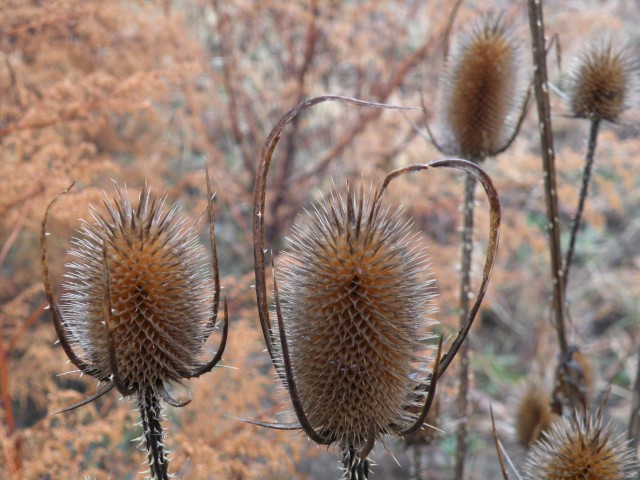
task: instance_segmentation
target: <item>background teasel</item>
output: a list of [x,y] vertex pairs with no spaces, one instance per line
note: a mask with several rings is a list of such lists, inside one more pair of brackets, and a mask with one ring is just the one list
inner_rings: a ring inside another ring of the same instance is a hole
[[[316,444],[327,445],[337,443],[342,455],[346,479],[361,480],[369,477],[369,454],[383,434],[408,435],[422,428],[435,396],[436,383],[458,352],[468,333],[485,293],[498,245],[500,214],[499,199],[490,179],[476,164],[458,159],[447,159],[400,168],[388,174],[379,188],[365,195],[361,189],[359,196],[348,187],[345,198],[333,192],[329,200],[317,207],[307,229],[296,228],[282,276],[284,307],[280,302],[278,275],[274,274],[277,332],[272,328],[266,305],[264,223],[267,176],[273,153],[284,127],[311,106],[328,100],[380,108],[398,108],[344,97],[324,96],[302,102],[281,118],[268,137],[260,159],[254,192],[254,251],[258,307],[265,341],[274,366],[289,392],[299,423],[283,424],[248,421],[259,425],[282,430],[303,430]],[[490,233],[482,280],[474,305],[446,355],[440,361],[441,337],[431,375],[410,365],[418,359],[420,331],[432,292],[422,276],[426,272],[425,256],[408,235],[408,225],[399,221],[397,212],[387,217],[389,209],[383,201],[383,195],[391,181],[405,174],[440,167],[458,168],[476,176],[482,183],[490,204]],[[417,416],[410,411],[416,407],[421,407]]]
[[576,60],[569,77],[567,86],[570,112],[573,117],[593,120],[604,120],[614,123],[618,123],[623,112],[637,104],[638,100],[639,78],[640,71],[638,62],[633,55],[633,51],[629,46],[616,44],[611,38],[591,46]]
[[168,393],[166,386],[210,371],[220,360],[226,343],[228,323],[225,302],[225,323],[219,350],[211,361],[205,363],[197,359],[215,326],[219,300],[219,287],[210,190],[208,204],[209,231],[213,255],[214,295],[211,300],[208,291],[210,284],[203,247],[199,245],[194,225],[189,226],[178,215],[178,206],[165,210],[165,199],[152,194],[145,183],[135,207],[131,203],[128,192],[116,187],[116,195],[112,201],[105,196],[104,203],[109,215],[103,216],[92,209],[93,223],[83,223],[70,254],[76,259],[68,267],[66,290],[60,308],[54,299],[49,277],[46,243],[46,224],[51,209],[60,195],[49,204],[42,225],[41,238],[42,266],[46,292],[59,340],[72,363],[104,384],[94,395],[64,410],[71,410],[95,400],[115,388],[125,397],[133,395],[137,397],[143,431],[142,442],[146,447],[151,478],[161,480],[169,478],[168,463],[161,424],[161,399],[177,408],[186,405],[190,400],[179,402]]
[[[438,150],[446,154],[456,155],[474,162],[479,162],[505,151],[515,139],[526,113],[529,95],[525,95],[526,80],[520,48],[502,16],[487,14],[478,20],[470,31],[455,45],[453,53],[447,60],[446,71],[441,80],[438,111],[438,123],[442,138],[436,139],[431,132],[426,121],[429,137]],[[464,323],[470,306],[471,282],[471,265],[473,253],[474,211],[476,179],[471,175],[466,175],[463,202],[463,213],[460,289],[460,324]],[[460,383],[458,413],[461,419],[458,428],[455,479],[463,478],[466,453],[469,381],[469,352],[466,344],[460,354]]]
[[635,479],[640,466],[628,444],[623,438],[614,436],[612,423],[604,421],[602,410],[598,410],[594,415],[588,411],[584,414],[576,413],[569,417],[562,418],[553,423],[549,431],[543,434],[542,438],[535,443],[529,452],[523,470],[525,480],[537,480],[543,478],[547,480],[616,480]]
[[497,155],[508,148],[517,134],[525,114],[528,97],[525,93],[527,85],[526,71],[523,67],[523,56],[516,38],[501,15],[486,14],[473,25],[454,46],[453,51],[447,60],[444,75],[440,82],[437,117],[441,138],[433,139],[439,150],[448,155],[455,155],[473,161],[481,161],[487,157]]
[[572,117],[589,119],[590,125],[588,144],[578,204],[573,220],[568,248],[565,258],[563,273],[565,286],[567,285],[579,229],[591,179],[599,130],[602,121],[617,123],[624,111],[637,104],[640,97],[640,64],[633,56],[632,50],[627,46],[618,46],[610,39],[588,49],[576,63],[569,77],[568,84],[569,107]]
[[542,434],[550,428],[552,424],[558,417],[551,411],[550,402],[550,396],[548,392],[540,383],[533,381],[526,384],[522,389],[517,399],[515,413],[515,429],[516,439],[519,444],[525,447],[529,447],[539,439]]

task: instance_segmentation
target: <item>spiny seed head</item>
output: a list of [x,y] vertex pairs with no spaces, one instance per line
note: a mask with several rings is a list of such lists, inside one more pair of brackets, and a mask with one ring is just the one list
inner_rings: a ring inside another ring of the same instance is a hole
[[279,277],[283,314],[289,336],[291,363],[304,410],[314,429],[335,438],[343,448],[360,449],[372,435],[391,430],[391,426],[407,426],[412,416],[406,409],[420,399],[415,393],[416,384],[424,382],[425,372],[412,367],[422,349],[427,316],[433,311],[434,285],[428,274],[428,256],[410,231],[411,223],[401,221],[401,210],[390,213],[390,206],[375,195],[354,192],[348,185],[345,199],[335,192],[314,207],[306,226],[295,226],[285,254],[285,264]]
[[[105,195],[104,202],[109,215],[103,216],[92,210],[95,223],[84,223],[73,241],[75,247],[69,252],[76,260],[67,265],[67,293],[63,295],[62,314],[72,339],[81,349],[86,360],[97,367],[105,378],[112,374],[106,327],[111,327],[118,373],[126,386],[141,391],[148,386],[155,386],[158,381],[177,381],[194,368],[206,336],[211,308],[206,293],[209,277],[206,267],[204,249],[199,245],[195,229],[179,217],[177,205],[166,211],[164,207],[165,199],[149,193],[146,184],[141,192],[137,207],[132,207],[126,188],[124,194],[118,187],[112,202]],[[102,253],[105,247],[108,272],[108,288],[112,310],[110,318],[105,318],[105,271]]]
[[639,71],[638,64],[633,57],[630,48],[616,46],[609,40],[596,47],[592,47],[580,58],[569,79],[570,108],[573,116],[593,120],[607,120],[614,123],[618,121],[621,114],[630,107],[636,101],[639,87],[638,76]]
[[562,403],[567,402],[571,403],[571,398],[577,395],[581,403],[587,404],[592,392],[594,380],[594,373],[588,358],[582,353],[575,346],[571,345],[568,349],[567,354],[567,358],[561,360],[556,368],[555,377],[555,389],[554,394],[556,401]]
[[621,480],[634,478],[640,466],[634,458],[633,452],[621,437],[614,437],[611,423],[604,424],[600,411],[594,416],[587,412],[586,416],[576,413],[571,417],[558,420],[552,426],[532,448],[523,469],[526,479],[533,480],[543,479],[548,480]]
[[526,447],[531,445],[540,438],[541,434],[549,429],[556,417],[551,411],[549,402],[550,398],[549,394],[537,383],[530,383],[524,389],[518,401],[515,422],[515,426],[517,439],[520,444]]
[[520,105],[522,85],[523,67],[520,51],[511,33],[506,27],[502,17],[486,15],[476,24],[474,29],[463,38],[448,61],[444,82],[440,97],[440,115],[442,130],[446,137],[443,147],[448,154],[460,155],[470,160],[480,160],[497,153],[505,147],[515,128],[514,118]]

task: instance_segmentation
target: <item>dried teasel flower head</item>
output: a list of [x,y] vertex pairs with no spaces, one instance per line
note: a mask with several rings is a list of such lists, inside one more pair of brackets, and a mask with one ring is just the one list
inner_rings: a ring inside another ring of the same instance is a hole
[[549,431],[543,434],[542,438],[534,444],[529,452],[523,471],[527,480],[543,479],[548,480],[619,480],[635,478],[640,466],[634,457],[634,453],[622,437],[614,437],[612,423],[604,423],[601,409],[594,415],[587,411],[583,415],[576,412],[569,418],[564,417],[555,422]]
[[390,205],[374,195],[356,192],[348,185],[345,197],[333,191],[327,199],[314,207],[314,213],[305,226],[296,226],[284,254],[285,259],[279,280],[282,311],[288,333],[291,362],[300,398],[312,426],[335,440],[344,449],[362,450],[371,439],[372,433],[378,436],[396,426],[405,427],[415,420],[407,411],[417,385],[424,382],[425,372],[417,373],[412,367],[424,345],[426,320],[433,311],[434,281],[430,279],[428,255],[410,231],[411,223],[402,221],[400,209],[390,213]]
[[569,101],[571,114],[576,117],[594,120],[606,120],[614,123],[619,121],[620,115],[637,101],[640,88],[639,73],[639,65],[633,56],[630,48],[617,46],[609,39],[585,52],[576,64],[569,78]]
[[[284,115],[269,134],[258,164],[254,194],[253,229],[257,303],[260,321],[267,348],[280,379],[287,388],[298,422],[286,424],[244,420],[261,426],[282,430],[302,430],[314,442],[321,445],[337,444],[341,450],[346,479],[361,480],[369,476],[369,455],[378,439],[387,434],[406,436],[422,428],[435,398],[437,382],[460,350],[484,297],[494,262],[499,239],[500,207],[497,193],[490,179],[477,164],[459,159],[445,159],[404,167],[390,172],[375,193],[356,192],[349,185],[343,197],[335,191],[317,206],[305,225],[296,227],[286,250],[283,271],[273,270],[276,329],[273,325],[268,311],[264,238],[267,177],[273,153],[284,128],[298,115],[316,104],[332,101],[379,108],[400,108],[346,97],[322,96],[301,102]],[[401,211],[393,211],[384,199],[384,192],[394,179],[406,174],[444,167],[464,170],[480,180],[490,203],[489,239],[481,284],[466,321],[445,355],[441,356],[442,336],[439,341],[432,369],[418,366],[424,333],[433,295],[426,254],[409,233],[410,224],[400,220]],[[419,414],[412,413],[412,408],[419,406]],[[283,285],[281,303],[279,282]]]
[[527,101],[523,101],[524,85],[524,65],[520,49],[511,32],[501,16],[485,15],[459,42],[448,60],[439,101],[439,114],[441,130],[444,136],[441,147],[446,154],[458,155],[470,160],[479,161],[504,151],[511,143],[519,127],[518,113],[521,108],[521,118]]
[[[69,252],[76,260],[69,264],[65,287],[68,293],[62,296],[61,311],[74,341],[84,354],[86,360],[96,366],[101,377],[111,376],[115,367],[125,391],[143,389],[161,382],[178,381],[196,366],[210,325],[211,299],[208,293],[209,274],[204,249],[199,243],[194,228],[178,217],[178,208],[164,209],[165,198],[160,199],[145,186],[141,191],[137,207],[132,206],[127,192],[117,187],[114,200],[104,199],[109,215],[103,216],[93,210],[94,223],[84,223],[73,243],[75,247]],[[104,268],[108,271],[111,314],[108,336],[104,314]],[[111,340],[116,361],[113,366],[109,347]]]
[[210,278],[205,261],[205,251],[198,241],[194,225],[189,226],[178,214],[178,208],[164,209],[165,197],[159,198],[150,192],[146,184],[142,189],[136,206],[132,205],[127,190],[123,191],[116,186],[116,196],[110,201],[105,194],[104,202],[108,214],[104,216],[93,210],[94,223],[83,223],[70,254],[76,259],[68,265],[66,289],[60,308],[54,300],[48,272],[46,241],[46,224],[49,213],[59,196],[48,207],[42,224],[41,239],[42,263],[46,292],[59,339],[70,360],[84,373],[94,376],[105,384],[92,396],[64,411],[85,405],[115,388],[124,396],[135,395],[138,399],[151,476],[154,480],[168,478],[168,461],[165,454],[161,424],[161,399],[174,406],[187,405],[172,398],[166,390],[166,384],[197,376],[211,370],[221,358],[226,342],[228,325],[225,305],[225,325],[219,351],[209,363],[198,360],[205,342],[215,327],[219,297],[219,286],[211,204],[208,208],[213,257],[214,283],[213,300],[209,294]]
[[529,447],[540,438],[541,434],[549,429],[557,417],[551,410],[549,393],[537,382],[533,382],[527,384],[523,389],[517,403],[515,418],[515,427],[517,440],[522,446]]

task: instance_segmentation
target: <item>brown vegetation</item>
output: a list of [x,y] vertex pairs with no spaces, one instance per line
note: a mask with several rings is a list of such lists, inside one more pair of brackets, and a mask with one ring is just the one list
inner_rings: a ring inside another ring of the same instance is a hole
[[[68,371],[45,302],[38,249],[39,226],[47,203],[75,179],[77,187],[60,201],[49,221],[48,249],[56,299],[65,292],[61,281],[78,218],[89,220],[87,205],[100,205],[100,191],[111,190],[111,179],[138,191],[145,181],[183,207],[182,213],[193,221],[205,210],[207,197],[203,158],[208,163],[214,192],[221,285],[229,300],[230,331],[224,366],[188,385],[194,396],[188,409],[167,408],[173,471],[187,479],[320,479],[337,477],[334,454],[326,458],[299,435],[257,428],[230,417],[292,421],[289,400],[277,390],[269,355],[264,351],[255,300],[252,249],[252,193],[259,150],[274,123],[299,100],[328,92],[401,105],[419,105],[423,96],[428,112],[437,112],[437,85],[448,40],[448,15],[458,2],[447,0],[429,2],[251,1],[100,2],[95,0],[7,1],[0,8],[0,410],[0,477],[9,479],[126,478],[140,470],[141,454],[130,440],[139,435],[131,405],[113,392],[78,410],[51,416],[95,391],[95,381]],[[515,421],[507,397],[532,370],[546,373],[550,382],[559,348],[549,317],[551,290],[537,118],[529,113],[510,151],[486,165],[500,194],[503,210],[501,248],[482,313],[469,338],[476,353],[471,363],[468,479],[498,478],[499,467],[492,442],[489,406],[491,402],[503,442]],[[600,124],[599,149],[567,291],[571,314],[566,331],[592,365],[594,399],[609,385],[614,385],[605,412],[624,427],[629,421],[638,352],[638,249],[640,245],[638,178],[637,108],[616,116],[617,125]],[[347,178],[376,185],[393,168],[440,158],[441,154],[419,137],[401,113],[331,104],[300,116],[288,126],[279,145],[266,200],[266,243],[277,255],[299,212]],[[430,256],[439,294],[438,331],[450,336],[457,332],[460,204],[464,187],[457,176],[439,169],[426,178],[402,177],[388,188],[389,203],[404,206]],[[632,33],[639,8],[632,2],[568,2],[546,4],[546,35],[560,34],[562,64],[551,49],[547,58],[552,84],[564,86],[569,58],[578,57],[595,35]],[[560,227],[565,236],[574,212],[586,145],[583,125],[563,100],[551,94],[554,116]],[[445,431],[421,453],[431,479],[452,478],[456,385],[450,372],[439,381],[439,428]],[[395,441],[388,446],[403,466],[397,467],[383,450],[375,451],[378,478],[408,479],[410,461]],[[528,48],[525,5],[500,1],[511,33]],[[460,6],[452,28],[457,33],[497,3],[471,0]],[[487,205],[477,208],[477,243],[486,244]],[[482,248],[475,248],[473,281],[478,283]],[[205,354],[216,351],[214,339],[204,346]],[[409,112],[408,116],[419,125],[423,115]],[[203,221],[200,236],[209,235]],[[629,39],[633,52],[639,39]]]

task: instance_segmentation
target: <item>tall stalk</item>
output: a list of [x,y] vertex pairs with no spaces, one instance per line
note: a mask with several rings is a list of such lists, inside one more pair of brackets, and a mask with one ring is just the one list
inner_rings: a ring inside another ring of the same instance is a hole
[[586,163],[583,172],[582,183],[579,198],[578,206],[575,213],[572,225],[568,250],[565,259],[563,271],[564,287],[566,291],[567,283],[575,249],[575,245],[587,196],[594,161],[600,122],[600,119],[592,119],[590,125],[588,148],[586,158]]
[[[462,327],[468,315],[470,304],[471,287],[470,283],[471,275],[471,264],[473,249],[474,215],[476,178],[471,175],[466,174],[463,208],[464,221],[462,231],[462,242],[460,292],[460,326]],[[460,353],[459,389],[458,402],[459,415],[461,419],[456,432],[456,452],[455,479],[463,479],[467,446],[466,442],[468,426],[469,361],[469,343],[464,343],[461,348]]]
[[565,329],[565,283],[562,278],[563,274],[557,199],[555,164],[555,154],[554,150],[546,63],[544,29],[542,0],[528,0],[529,20],[532,42],[532,49],[534,68],[534,89],[539,121],[542,161],[544,179],[548,237],[551,265],[551,277],[553,296],[552,302],[554,315],[554,323],[562,359],[567,356],[568,346]]

